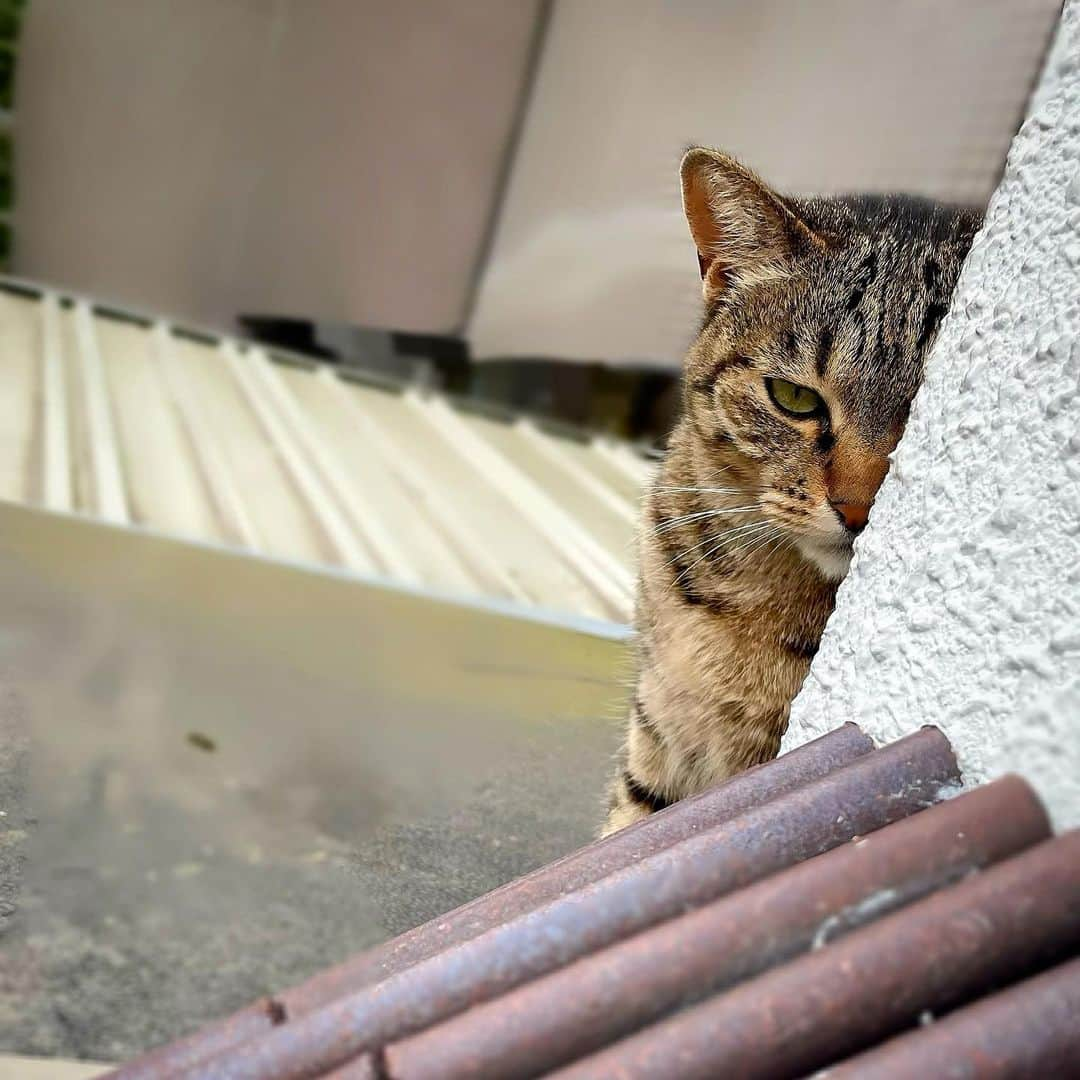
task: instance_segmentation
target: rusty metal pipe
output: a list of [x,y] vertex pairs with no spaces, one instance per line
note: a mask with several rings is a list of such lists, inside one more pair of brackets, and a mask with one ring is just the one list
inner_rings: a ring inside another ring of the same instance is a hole
[[263,998],[221,1020],[214,1022],[172,1043],[166,1044],[106,1074],[101,1080],[166,1080],[175,1076],[205,1060],[210,1059],[250,1040],[261,1037],[275,1026],[275,1017],[284,1016],[280,1006],[271,998]]
[[677,843],[854,762],[874,749],[872,741],[855,725],[849,723],[771,762],[746,771],[615,834],[568,855],[372,949],[363,952],[270,999],[264,999],[183,1039],[161,1047],[109,1074],[111,1080],[155,1080],[171,1076],[269,1031],[282,1018],[293,1020],[460,943],[568,893],[581,888]]
[[946,738],[934,728],[926,728],[843,768],[595,882],[304,1017],[275,1028],[258,1039],[198,1065],[190,1074],[204,1080],[292,1080],[325,1072],[361,1053],[412,1033],[641,930],[682,913],[797,862],[896,821],[935,802],[943,787],[957,784],[959,771]]
[[386,1080],[386,1075],[381,1061],[376,1065],[375,1056],[366,1053],[329,1072],[318,1074],[320,1080]]
[[916,1022],[922,1012],[949,1008],[1022,975],[1058,956],[1070,954],[1080,943],[1080,830],[1042,844],[854,932],[839,941],[750,980],[553,1074],[559,1080],[642,1080],[662,1076],[670,1080],[703,1080],[728,1073],[735,1062],[740,1080],[799,1076],[856,1052]]
[[721,988],[751,976],[962,877],[970,871],[1004,859],[1050,836],[1050,824],[1038,798],[1023,780],[1010,776],[767,878],[746,889],[603,950],[387,1048],[386,1071],[396,1080],[524,1080],[579,1058]]
[[1074,1077],[1080,1075],[1080,957],[896,1038],[872,1050],[817,1074],[823,1080],[909,1080],[913,1077],[954,1076],[977,1077],[981,1080],[1015,1080],[1020,1077]]
[[594,842],[390,941],[279,995],[291,1017],[300,1016],[365,985],[369,985],[535,909],[559,897],[582,888],[777,797],[838,770],[874,750],[874,743],[856,725],[849,723],[780,758],[737,775],[696,796],[688,798],[613,835]]

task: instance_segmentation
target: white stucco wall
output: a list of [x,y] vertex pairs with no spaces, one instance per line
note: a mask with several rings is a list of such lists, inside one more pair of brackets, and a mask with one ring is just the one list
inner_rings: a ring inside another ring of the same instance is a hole
[[961,277],[956,296],[930,360],[927,378],[858,552],[806,684],[795,703],[784,749],[791,748],[850,718],[877,738],[892,740],[928,722],[942,726],[957,749],[968,783],[1019,770],[1037,785],[1059,826],[1080,826],[1080,0],[1070,0],[1029,116],[1014,142],[1003,179]]

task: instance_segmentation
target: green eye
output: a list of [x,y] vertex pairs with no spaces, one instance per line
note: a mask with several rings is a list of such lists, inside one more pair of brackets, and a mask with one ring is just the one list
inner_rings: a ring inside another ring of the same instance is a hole
[[825,411],[824,402],[816,392],[806,387],[779,378],[766,378],[766,386],[773,401],[782,411],[800,417],[808,417]]

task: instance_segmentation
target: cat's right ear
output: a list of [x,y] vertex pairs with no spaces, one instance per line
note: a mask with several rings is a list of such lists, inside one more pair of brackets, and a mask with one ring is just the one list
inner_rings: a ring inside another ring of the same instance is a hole
[[792,258],[817,238],[784,199],[735,159],[718,151],[695,146],[685,153],[680,168],[684,211],[697,251],[705,298],[708,302],[738,279],[748,281],[789,273]]

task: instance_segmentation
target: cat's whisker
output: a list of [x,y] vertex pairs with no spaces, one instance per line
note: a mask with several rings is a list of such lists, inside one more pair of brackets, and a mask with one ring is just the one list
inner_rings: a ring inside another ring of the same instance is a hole
[[760,548],[764,547],[778,537],[783,535],[783,530],[780,526],[770,523],[772,527],[771,531],[760,535],[755,535],[745,539],[744,543],[738,548],[738,553],[744,556]]
[[684,568],[675,579],[677,582],[681,581],[689,575],[699,564],[716,553],[723,545],[725,541],[722,539],[715,542],[692,563]]
[[764,554],[768,553],[769,548],[771,544],[778,540],[782,540],[784,535],[783,530],[778,527],[775,532],[761,541],[749,546],[743,554],[748,554],[754,551],[760,551]]
[[789,533],[783,532],[778,538],[779,542],[776,547],[771,549],[768,553],[773,554],[781,552],[788,546],[794,546],[794,539]]
[[672,565],[677,563],[692,553],[707,545],[715,542],[715,538],[711,536],[699,543],[678,553],[668,561],[668,565]]
[[725,554],[732,556],[744,557],[756,548],[759,544],[772,538],[774,533],[766,533],[761,535],[745,538],[744,542]]
[[772,524],[767,521],[757,521],[731,527],[720,534],[715,538],[721,540],[728,541],[744,534],[752,533],[757,531],[761,528]]
[[768,541],[763,547],[763,553],[767,554],[782,548],[786,538],[785,533],[781,530]]
[[760,509],[760,503],[756,502],[732,507],[710,507],[692,512],[688,514],[667,520],[672,521],[678,521],[699,516],[720,513],[731,512],[732,510],[755,509]]
[[653,534],[659,534],[673,530],[689,523],[711,517],[754,512],[761,509],[756,503],[744,506],[725,508],[713,508],[692,513],[663,521],[652,529]]
[[710,470],[709,475],[710,478],[718,477],[733,470],[734,466],[730,464],[726,465],[720,466],[714,469]]
[[[715,542],[729,542],[742,534],[755,532],[769,523],[760,521],[754,521],[730,527],[720,532],[705,538],[704,543]],[[704,546],[703,544],[697,544],[694,548]]]
[[706,537],[703,541],[681,552],[669,561],[674,563],[684,558],[691,553],[709,544],[719,541],[723,542],[743,531],[749,531],[752,526],[760,524],[768,524],[767,523],[750,523],[746,525],[737,526],[724,531],[718,538],[716,535]]
[[671,531],[690,523],[718,515],[712,510],[705,510],[665,520],[652,528],[652,534],[660,534]]
[[704,487],[685,486],[657,486],[654,490],[658,492],[669,493],[689,493],[712,494],[747,494],[746,489],[736,488]]
[[697,559],[680,573],[676,579],[678,581],[691,572],[697,565],[717,552],[737,534],[741,535],[759,530],[776,527],[770,522],[755,522],[728,530],[717,539],[713,546],[709,548]]

